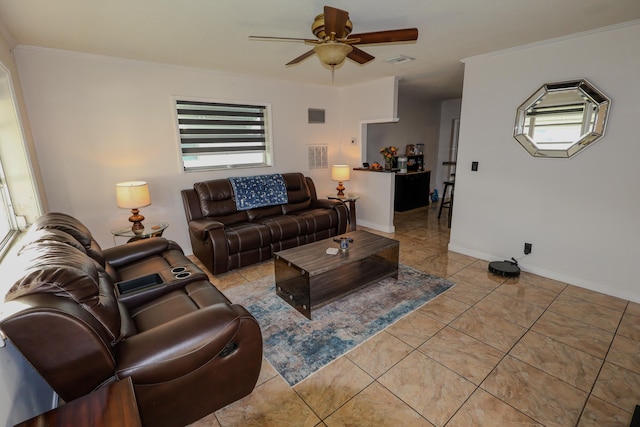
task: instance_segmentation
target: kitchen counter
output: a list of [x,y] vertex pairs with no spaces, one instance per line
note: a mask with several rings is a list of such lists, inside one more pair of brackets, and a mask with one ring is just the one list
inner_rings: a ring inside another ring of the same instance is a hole
[[365,168],[353,168],[353,170],[369,172],[388,173],[395,173],[399,175],[406,175],[431,173],[431,171],[430,170],[420,171],[409,171],[405,173],[401,173],[400,174],[399,169],[385,170],[380,170]]
[[393,210],[401,212],[429,205],[430,184],[431,170],[419,171],[409,171],[406,173],[400,173],[399,169],[385,170],[378,170],[366,168],[354,168],[353,170],[368,172],[391,174],[395,175],[393,182],[394,187]]

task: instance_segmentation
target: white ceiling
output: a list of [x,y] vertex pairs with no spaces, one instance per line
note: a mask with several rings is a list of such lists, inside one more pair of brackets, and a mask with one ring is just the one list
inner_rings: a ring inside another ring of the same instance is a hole
[[[336,71],[334,85],[342,86],[394,75],[399,76],[403,93],[425,94],[434,99],[460,98],[462,91],[463,64],[459,60],[472,56],[640,19],[640,0],[336,0],[329,2],[312,0],[0,0],[0,17],[10,34],[4,34],[12,43],[105,55],[324,85],[331,85],[331,73],[313,56],[297,65],[286,67],[285,63],[311,49],[302,43],[248,40],[249,35],[313,38],[310,27],[316,14],[322,13],[324,4],[347,10],[356,33],[412,27],[419,28],[419,39],[413,43],[358,46],[377,58],[368,64],[360,65],[348,60]],[[401,54],[416,58],[413,62],[397,65],[388,64],[382,60]]]

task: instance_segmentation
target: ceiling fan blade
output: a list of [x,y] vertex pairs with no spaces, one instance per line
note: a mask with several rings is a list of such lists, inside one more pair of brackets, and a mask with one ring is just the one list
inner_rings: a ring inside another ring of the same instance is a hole
[[285,65],[293,65],[298,63],[315,54],[315,52],[313,49],[309,51],[292,60]]
[[354,61],[359,63],[360,64],[364,64],[374,59],[375,57],[354,46],[352,46],[353,50],[347,55],[347,57]]
[[249,39],[254,40],[278,41],[298,41],[308,43],[317,43],[318,41],[319,40],[300,38],[283,37],[261,36],[249,36]]
[[325,34],[330,37],[331,40],[342,38],[344,36],[345,28],[349,15],[346,11],[325,5],[324,10],[324,24]]
[[360,38],[359,42],[352,44],[366,44],[383,43],[396,42],[415,41],[418,37],[418,28],[407,28],[405,29],[392,30],[355,34],[350,35],[349,38]]

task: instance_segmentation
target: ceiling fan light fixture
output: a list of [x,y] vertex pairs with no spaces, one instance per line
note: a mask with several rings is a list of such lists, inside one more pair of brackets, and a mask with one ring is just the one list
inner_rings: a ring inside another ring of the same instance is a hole
[[313,49],[322,63],[330,67],[334,67],[343,63],[347,56],[354,49],[350,45],[338,42],[326,42],[321,44],[316,45]]

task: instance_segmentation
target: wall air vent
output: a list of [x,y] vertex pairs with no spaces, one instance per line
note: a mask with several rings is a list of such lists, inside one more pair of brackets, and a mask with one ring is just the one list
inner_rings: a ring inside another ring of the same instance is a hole
[[325,110],[323,109],[317,109],[309,108],[308,111],[308,123],[312,124],[315,123],[325,123]]
[[328,169],[328,145],[308,145],[308,170],[324,169]]

